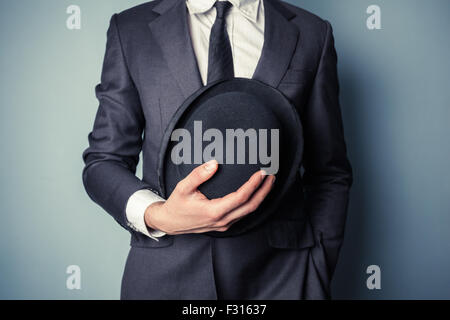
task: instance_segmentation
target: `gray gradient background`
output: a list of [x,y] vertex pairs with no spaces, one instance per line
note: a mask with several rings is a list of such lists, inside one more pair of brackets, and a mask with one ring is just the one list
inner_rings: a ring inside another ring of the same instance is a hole
[[[450,298],[450,150],[449,146],[450,94],[450,48],[448,31],[450,27],[450,2],[446,0],[421,1],[417,0],[341,0],[290,0],[332,22],[335,34],[341,84],[341,98],[346,137],[355,177],[346,236],[333,287],[334,297],[365,299]],[[0,6],[0,41],[1,45],[0,76],[0,145],[1,149],[0,184],[0,299],[115,299],[119,297],[121,276],[128,249],[129,237],[109,216],[87,198],[81,182],[82,152],[87,145],[87,134],[91,129],[97,106],[93,90],[99,79],[109,18],[114,13],[142,2],[119,0],[71,1],[53,0],[2,0]],[[82,268],[82,290],[68,291],[65,286],[66,267],[73,263]],[[378,3],[382,9],[382,30],[370,31],[365,26],[367,6]],[[382,290],[371,291],[366,288],[366,267],[371,264],[380,265],[382,272]],[[66,30],[66,7],[76,3],[82,10],[82,29],[77,31]]]

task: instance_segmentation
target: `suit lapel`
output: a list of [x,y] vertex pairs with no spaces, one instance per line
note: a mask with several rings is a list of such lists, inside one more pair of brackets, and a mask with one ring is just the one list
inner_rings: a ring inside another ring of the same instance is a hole
[[189,97],[193,93],[197,90],[202,87],[201,79],[190,37],[187,18],[187,9],[184,0],[164,0],[152,10],[160,14],[158,18],[149,23],[149,26],[153,36],[158,43],[162,51],[164,57],[185,98]]
[[[159,45],[170,70],[186,98],[203,86],[192,45],[189,32],[187,17],[187,9],[184,0],[164,0],[154,7],[153,11],[161,15],[148,24],[153,36]],[[252,78],[272,86],[277,87],[288,67],[296,47],[299,34],[298,30],[289,20],[296,16],[276,0],[264,0],[265,22],[264,43],[260,58]]]
[[296,47],[299,34],[298,30],[289,20],[295,15],[276,0],[264,0],[265,21],[264,42],[261,56],[253,76],[253,79],[263,82],[273,87],[277,87],[288,67]]

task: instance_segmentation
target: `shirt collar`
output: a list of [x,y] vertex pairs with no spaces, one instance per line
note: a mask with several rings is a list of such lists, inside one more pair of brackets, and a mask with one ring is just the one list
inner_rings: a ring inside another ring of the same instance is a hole
[[[259,5],[262,0],[227,0],[235,7],[247,18],[253,22],[257,21]],[[188,8],[190,14],[200,14],[204,13],[208,11],[213,7],[216,0],[186,0],[186,4]]]

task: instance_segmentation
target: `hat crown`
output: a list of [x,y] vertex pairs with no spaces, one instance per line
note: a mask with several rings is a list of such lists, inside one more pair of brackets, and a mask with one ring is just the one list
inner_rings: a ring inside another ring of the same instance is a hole
[[[220,165],[214,177],[200,186],[199,190],[209,199],[222,197],[236,190],[249,179],[252,174],[262,169],[276,175],[278,168],[282,127],[278,119],[265,102],[256,96],[240,92],[225,92],[209,99],[203,103],[201,107],[188,111],[178,124],[174,132],[178,129],[186,130],[183,139],[189,136],[189,142],[177,140],[169,146],[168,152],[173,156],[171,160],[175,163],[175,178],[169,187],[170,191],[176,186],[175,182],[184,178],[197,166],[212,159],[216,159]],[[174,157],[179,160],[174,161]]]

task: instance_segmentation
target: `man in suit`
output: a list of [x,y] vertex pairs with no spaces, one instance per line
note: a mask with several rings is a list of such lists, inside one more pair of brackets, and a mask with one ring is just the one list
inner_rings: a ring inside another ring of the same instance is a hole
[[[330,283],[343,238],[352,172],[347,156],[338,97],[337,60],[331,26],[328,22],[304,10],[277,0],[234,0],[224,1],[206,0],[155,0],[114,15],[110,22],[101,82],[95,90],[100,103],[84,160],[83,182],[89,196],[131,233],[131,246],[122,281],[121,299],[322,299],[330,297]],[[164,131],[172,116],[185,99],[212,80],[230,76],[255,79],[278,89],[288,98],[298,111],[304,132],[303,175],[299,167],[297,179],[284,198],[277,212],[262,224],[242,235],[220,238],[204,235],[210,231],[225,231],[238,220],[255,210],[270,191],[275,177],[256,173],[239,189],[223,198],[208,200],[197,190],[198,186],[212,177],[218,168],[217,162],[211,161],[194,169],[191,174],[179,183],[168,199],[161,198],[157,191],[157,161],[159,148]],[[135,173],[141,149],[143,153],[143,180],[137,179]],[[222,54],[215,57],[212,48],[219,48]]]

